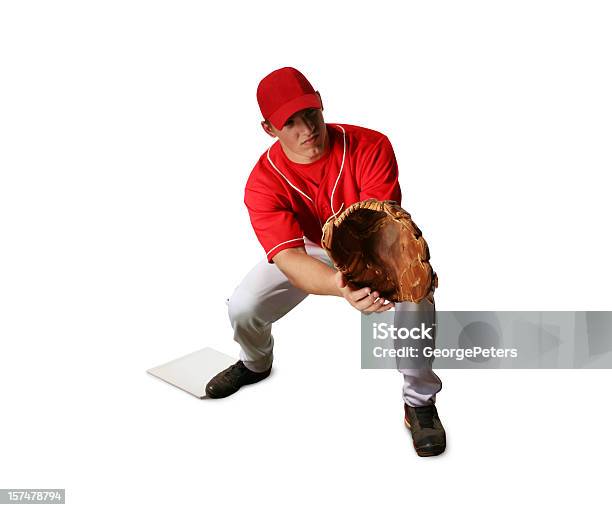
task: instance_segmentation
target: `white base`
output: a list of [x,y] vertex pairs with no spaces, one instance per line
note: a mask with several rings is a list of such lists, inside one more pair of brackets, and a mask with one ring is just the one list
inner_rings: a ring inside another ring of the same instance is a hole
[[147,370],[148,373],[199,398],[205,398],[205,387],[209,380],[218,373],[238,361],[237,360],[214,349],[208,347],[203,349],[158,366]]

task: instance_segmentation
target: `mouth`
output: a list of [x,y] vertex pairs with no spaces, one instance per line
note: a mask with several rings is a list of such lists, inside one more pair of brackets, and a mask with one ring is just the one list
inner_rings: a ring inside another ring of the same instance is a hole
[[313,135],[304,141],[303,140],[302,145],[314,145],[317,141],[319,137],[319,134],[315,134]]

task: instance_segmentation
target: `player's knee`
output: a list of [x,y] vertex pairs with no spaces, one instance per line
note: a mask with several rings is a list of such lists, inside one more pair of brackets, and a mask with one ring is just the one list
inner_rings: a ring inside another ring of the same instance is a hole
[[259,304],[257,297],[250,293],[242,291],[236,291],[229,300],[228,305],[228,312],[231,324],[249,321],[256,317]]

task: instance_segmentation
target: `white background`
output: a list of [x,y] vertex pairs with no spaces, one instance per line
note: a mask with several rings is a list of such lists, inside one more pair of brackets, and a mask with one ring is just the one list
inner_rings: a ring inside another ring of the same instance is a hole
[[262,132],[255,94],[258,81],[271,70],[288,65],[301,69],[323,96],[326,121],[363,125],[387,133],[397,152],[405,207],[425,233],[440,280],[436,303],[440,310],[601,310],[610,309],[609,174],[611,167],[612,9],[607,2],[580,1],[446,2],[377,2],[3,2],[0,8],[0,396],[0,487],[66,488],[69,508],[229,508],[440,507],[599,506],[608,490],[610,371],[445,371],[437,405],[448,433],[448,451],[439,458],[418,459],[404,427],[399,374],[359,370],[359,314],[336,298],[312,297],[275,326],[277,345],[274,376],[223,401],[200,401],[144,373],[149,368],[207,345],[237,356],[223,303],[248,269],[263,256],[242,202],[244,184],[255,161],[272,141]]

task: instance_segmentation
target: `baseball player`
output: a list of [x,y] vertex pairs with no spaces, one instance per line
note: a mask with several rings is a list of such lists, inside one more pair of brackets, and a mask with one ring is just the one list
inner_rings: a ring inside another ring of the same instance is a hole
[[[334,267],[320,243],[323,225],[327,219],[338,214],[353,203],[368,199],[401,201],[397,164],[390,141],[381,133],[353,125],[324,123],[322,99],[303,74],[294,68],[286,67],[271,72],[258,85],[257,98],[263,118],[262,127],[267,134],[278,139],[259,158],[247,181],[244,199],[254,231],[267,256],[248,273],[228,301],[229,316],[235,339],[241,346],[240,360],[211,379],[206,388],[207,397],[224,398],[238,391],[242,386],[260,381],[270,374],[273,361],[272,324],[290,311],[310,294],[331,295],[343,298],[353,307],[365,314],[390,310],[395,305],[380,298],[376,289],[352,287]],[[445,433],[435,406],[435,397],[442,384],[431,368],[400,369],[404,377],[403,394],[406,424],[411,430],[414,447],[420,456],[438,455],[445,450]],[[435,314],[435,305],[425,299],[418,303],[396,303],[395,309]]]

